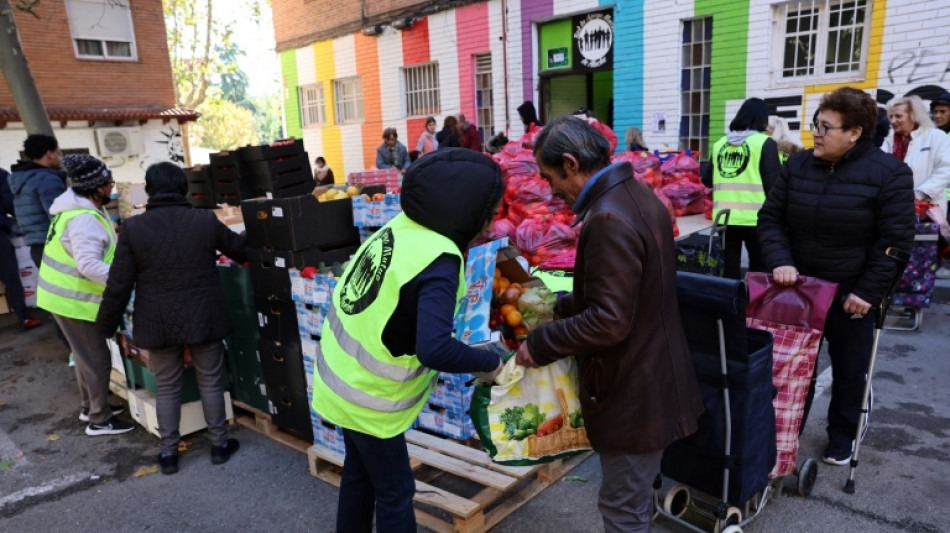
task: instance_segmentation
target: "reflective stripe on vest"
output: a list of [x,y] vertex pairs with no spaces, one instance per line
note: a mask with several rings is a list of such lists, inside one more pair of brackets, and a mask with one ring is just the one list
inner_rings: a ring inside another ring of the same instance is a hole
[[405,431],[415,420],[436,383],[438,373],[423,366],[415,355],[393,356],[382,342],[382,333],[398,304],[400,290],[443,254],[456,256],[460,262],[457,301],[465,295],[463,260],[458,248],[451,240],[414,222],[400,213],[361,246],[337,284],[323,330],[320,349],[315,361],[312,406],[320,416],[337,425],[381,438],[389,438]]
[[37,306],[57,315],[91,322],[95,321],[105,287],[83,276],[77,267],[75,259],[70,255],[62,244],[61,239],[70,221],[79,215],[92,215],[102,224],[109,238],[109,246],[102,261],[110,265],[114,257],[116,242],[111,224],[100,211],[93,209],[81,208],[62,212],[56,215],[51,222],[40,268],[37,286]]
[[713,147],[711,161],[713,168],[713,219],[721,209],[731,209],[729,225],[755,226],[757,222],[757,213],[766,199],[759,169],[763,144],[770,138],[763,133],[753,133],[740,146],[730,145],[727,137],[721,138]]

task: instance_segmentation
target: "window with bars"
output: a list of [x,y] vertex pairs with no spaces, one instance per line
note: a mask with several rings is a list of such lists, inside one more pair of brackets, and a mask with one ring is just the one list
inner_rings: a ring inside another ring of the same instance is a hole
[[76,56],[82,58],[120,60],[135,60],[137,56],[131,10],[128,0],[66,0],[67,16]]
[[438,63],[434,62],[401,68],[403,78],[405,111],[407,116],[425,116],[440,114],[439,75]]
[[681,51],[681,113],[679,133],[679,149],[700,152],[703,158],[707,157],[709,138],[710,106],[710,83],[713,21],[711,16],[702,18],[683,21],[683,27]]
[[360,76],[334,80],[334,94],[336,109],[336,124],[349,124],[362,122],[363,118],[363,102]]
[[781,56],[776,58],[782,78],[794,78],[809,77],[820,78],[845,77],[861,71],[866,62],[866,39],[871,19],[867,0],[803,0],[774,6],[775,18],[784,30],[777,35],[782,40],[778,47]]
[[493,114],[492,71],[492,59],[490,53],[475,55],[476,122],[482,141],[488,139],[494,135]]
[[324,88],[322,82],[317,84],[307,85],[299,87],[299,95],[301,122],[303,128],[324,125],[326,122],[326,116],[324,96]]

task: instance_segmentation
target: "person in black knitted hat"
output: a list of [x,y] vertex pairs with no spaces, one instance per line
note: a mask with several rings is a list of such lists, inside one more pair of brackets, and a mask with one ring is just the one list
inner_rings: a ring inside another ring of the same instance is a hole
[[932,100],[930,106],[934,121],[937,127],[946,133],[950,134],[950,92],[943,94]]
[[50,312],[63,332],[74,355],[82,402],[80,420],[89,422],[85,432],[91,436],[119,434],[135,429],[132,424],[115,416],[118,410],[106,403],[111,367],[111,354],[105,340],[95,328],[95,320],[116,248],[116,237],[113,226],[103,206],[109,200],[114,183],[111,172],[101,161],[88,155],[70,155],[62,159],[72,186],[53,201],[50,210],[52,218],[39,272],[37,306]]

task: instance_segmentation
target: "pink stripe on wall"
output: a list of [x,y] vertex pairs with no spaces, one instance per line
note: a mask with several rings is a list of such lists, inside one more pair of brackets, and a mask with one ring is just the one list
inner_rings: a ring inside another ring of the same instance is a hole
[[488,12],[488,6],[485,2],[464,6],[456,9],[456,41],[458,45],[458,64],[460,95],[460,112],[464,114],[469,121],[474,123],[476,117],[475,100],[475,55],[490,52]]

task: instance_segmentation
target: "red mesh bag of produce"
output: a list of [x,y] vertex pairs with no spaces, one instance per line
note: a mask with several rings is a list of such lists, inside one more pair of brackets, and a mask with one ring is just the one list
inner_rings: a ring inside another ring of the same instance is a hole
[[667,209],[669,213],[672,222],[674,239],[679,236],[679,232],[673,205],[671,201],[663,192],[662,188],[656,188],[652,190],[656,196]]
[[539,264],[539,267],[546,270],[558,270],[571,271],[573,270],[576,258],[576,248],[572,248],[567,252],[556,256],[544,261]]
[[663,176],[656,168],[649,168],[640,172],[634,172],[634,177],[639,181],[652,189],[653,189],[663,186]]
[[679,171],[672,173],[667,173],[662,175],[662,182],[663,186],[679,181],[684,180],[699,184],[702,184],[701,177],[696,173],[684,171]]
[[526,204],[542,202],[546,203],[552,199],[552,193],[549,183],[537,174],[535,174],[525,179],[510,180],[506,187],[505,200],[509,205],[519,204]]
[[696,183],[688,180],[683,179],[663,186],[662,191],[671,202],[676,216],[683,216],[697,214],[702,214],[704,211],[704,201],[707,194],[707,188],[700,183]]
[[516,231],[515,244],[522,252],[532,266],[536,266],[543,262],[565,253],[576,247],[576,234],[570,226],[548,219],[528,218],[519,225]]
[[685,152],[681,152],[668,160],[662,164],[661,169],[664,174],[673,174],[679,172],[690,172],[698,175],[700,170],[698,161]]
[[522,148],[533,151],[535,139],[543,129],[539,126],[533,123],[529,126],[529,130],[518,140]]
[[626,151],[611,156],[611,162],[625,161],[631,163],[634,172],[643,172],[649,169],[659,169],[661,162],[657,156],[647,151],[638,151],[634,152]]

